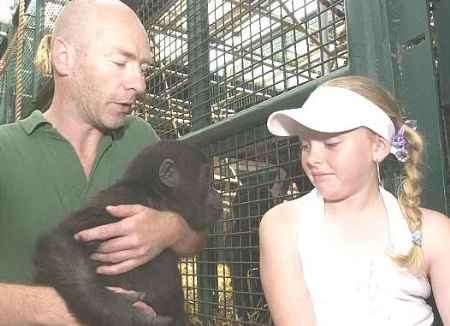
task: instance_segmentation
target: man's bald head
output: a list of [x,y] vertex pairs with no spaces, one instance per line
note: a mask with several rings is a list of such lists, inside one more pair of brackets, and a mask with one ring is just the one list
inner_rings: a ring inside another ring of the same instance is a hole
[[83,46],[92,39],[95,39],[96,34],[104,23],[113,21],[119,17],[119,19],[126,19],[130,22],[139,25],[144,30],[140,21],[133,10],[119,0],[72,0],[64,7],[54,25],[53,38],[60,37],[69,42],[75,45],[79,45]]
[[55,107],[59,107],[99,130],[115,129],[123,125],[126,116],[131,109],[131,105],[139,95],[145,92],[146,84],[144,73],[151,63],[153,58],[147,34],[142,24],[132,9],[118,0],[73,0],[63,10],[56,23],[52,39],[51,54],[52,66],[54,70],[55,89],[54,98]]

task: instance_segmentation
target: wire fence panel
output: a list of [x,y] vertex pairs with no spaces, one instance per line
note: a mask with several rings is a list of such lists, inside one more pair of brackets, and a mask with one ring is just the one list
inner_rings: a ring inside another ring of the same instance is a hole
[[[344,0],[122,0],[134,8],[144,24],[154,51],[154,62],[146,77],[147,91],[137,102],[133,112],[150,122],[162,138],[177,138],[201,132],[209,138],[206,126],[221,127],[224,135],[210,140],[204,149],[209,155],[212,165],[215,187],[219,190],[224,208],[224,219],[210,227],[208,246],[197,256],[181,260],[179,265],[190,325],[272,325],[260,283],[258,232],[261,217],[269,208],[283,201],[295,198],[311,189],[311,185],[299,166],[299,144],[296,138],[282,139],[271,137],[261,119],[255,119],[243,127],[235,121],[256,114],[255,105],[269,103],[294,103],[298,100],[274,102],[296,90],[304,91],[302,85],[312,87],[317,79],[345,71],[350,66],[346,26],[348,22],[344,8]],[[52,81],[38,73],[32,63],[39,41],[44,34],[51,33],[56,19],[67,0],[32,0],[24,15],[22,67],[17,70],[17,23],[8,34],[8,46],[0,61],[0,124],[16,120],[16,104],[19,96],[25,110],[21,113],[23,119],[33,109],[45,110],[52,98]],[[391,158],[384,164],[385,186],[394,191],[402,180],[399,163]],[[356,4],[371,15],[370,6],[393,6],[395,2],[382,2],[378,4],[368,1],[347,1],[347,11]],[[449,109],[442,113],[446,143],[444,151],[449,152],[448,132],[450,125]],[[440,1],[427,1],[430,6],[430,28],[436,37],[434,8]],[[390,61],[369,60],[365,54],[352,58],[374,66],[380,64],[391,65]],[[356,41],[350,49],[367,49]],[[436,72],[439,71],[439,57],[435,55]],[[449,158],[447,154],[446,168],[448,174]],[[436,38],[433,43],[434,48],[439,43]],[[349,24],[355,28],[365,26]],[[403,22],[398,19],[396,26]],[[404,67],[398,62],[399,69]],[[17,88],[19,80],[22,86]]]
[[[2,64],[0,67],[0,93],[2,96],[0,99],[0,123],[12,122],[18,118],[26,117],[33,109],[46,109],[36,105],[39,101],[39,93],[42,88],[48,88],[49,80],[39,73],[33,63],[38,46],[42,36],[47,33],[52,33],[54,23],[59,13],[63,6],[68,0],[39,0],[30,2],[24,14],[23,25],[23,38],[19,35],[20,26],[16,26],[9,34],[8,47],[2,57]],[[21,54],[23,59],[20,67],[16,66],[18,54],[17,55],[18,42],[22,39],[23,47]],[[20,110],[22,111],[17,118],[16,97],[17,91],[22,103]],[[16,85],[20,81],[21,85],[18,92]],[[45,93],[47,97],[53,95]]]
[[297,137],[278,139],[268,134],[266,127],[262,124],[239,132],[232,136],[208,145],[207,150],[211,159],[214,179],[214,186],[219,191],[224,209],[224,219],[210,228],[208,246],[193,260],[186,260],[181,266],[182,278],[185,286],[186,310],[189,314],[190,323],[194,325],[271,325],[272,321],[264,298],[259,275],[259,245],[258,230],[262,215],[271,207],[285,200],[293,199],[310,190],[312,186],[298,164],[299,156],[299,142]]
[[310,0],[250,1],[220,0],[198,1],[183,0],[179,1],[146,1],[138,11],[155,47],[155,68],[148,77],[148,93],[137,110],[143,115],[149,117],[161,135],[176,137],[231,117],[236,113],[305,83],[323,76],[346,65],[348,54],[347,49],[344,6],[343,1]]
[[[202,1],[148,1],[138,11],[155,47],[155,67],[147,77],[148,93],[137,106],[136,111],[150,121],[162,137],[179,137],[212,124],[232,118],[235,114],[282,93],[321,77],[347,65],[348,58],[343,1],[224,1],[220,0]],[[208,145],[208,149],[214,168],[214,184],[220,190],[225,212],[223,223],[217,223],[210,229],[208,246],[197,258],[184,260],[180,265],[185,293],[186,310],[192,325],[272,325],[262,291],[259,274],[259,249],[258,228],[262,215],[275,204],[298,196],[312,187],[298,166],[298,139],[278,140],[268,135],[265,125],[258,125],[246,130],[236,130],[237,134]]]
[[[343,0],[243,0],[150,0],[133,2],[154,47],[154,64],[146,77],[147,91],[138,101],[135,107],[135,113],[150,122],[162,138],[177,138],[233,118],[238,113],[299,86],[327,75],[348,65],[348,54]],[[249,128],[239,129],[219,141],[210,142],[205,148],[211,159],[215,186],[220,192],[225,214],[224,219],[210,228],[208,246],[198,256],[181,260],[179,266],[181,273],[190,325],[272,325],[260,283],[258,229],[262,215],[275,204],[297,197],[312,188],[298,164],[298,139],[280,139],[270,136],[261,121]],[[25,86],[38,109],[44,110],[52,95],[51,82],[35,71],[31,64],[39,41],[44,34],[51,33],[56,18],[66,0],[38,0],[36,8],[27,10],[36,17],[34,25],[30,25],[26,50],[27,64],[23,71]],[[12,55],[7,67],[0,75],[1,109],[14,107],[15,89],[9,86],[15,84],[14,58]],[[8,121],[13,121],[15,116],[9,116]]]
[[312,187],[300,169],[298,162],[299,156],[298,138],[277,140],[268,134],[265,125],[259,125],[218,142],[209,146],[214,167],[214,177],[215,187],[220,191],[225,209],[225,216],[222,224],[216,224],[211,243],[215,246],[213,250],[218,272],[217,277],[222,287],[217,289],[218,296],[215,302],[217,309],[215,316],[208,316],[208,324],[213,325],[229,324],[238,325],[270,325],[271,321],[260,283],[259,270],[259,240],[258,235],[259,225],[262,215],[275,204],[297,197]]

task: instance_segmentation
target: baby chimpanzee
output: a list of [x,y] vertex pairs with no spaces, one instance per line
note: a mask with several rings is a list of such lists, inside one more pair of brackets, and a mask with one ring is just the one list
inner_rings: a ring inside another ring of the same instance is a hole
[[[83,208],[69,215],[59,226],[40,238],[34,260],[36,269],[36,282],[53,286],[64,299],[72,313],[83,323],[92,326],[184,325],[185,321],[181,283],[177,265],[177,258],[173,250],[167,249],[151,261],[124,274],[112,276],[96,274],[96,268],[101,264],[89,258],[99,245],[99,241],[84,243],[74,240],[74,234],[85,229],[117,221],[104,210],[107,205],[130,204],[140,204],[162,210],[168,210],[176,212],[183,216],[192,229],[202,229],[218,220],[221,215],[220,203],[217,192],[211,185],[211,171],[208,160],[199,150],[181,142],[165,140],[145,148],[130,164],[123,177],[114,185],[99,193]],[[145,293],[143,300],[157,312],[157,317],[149,317],[132,306],[133,302],[125,295],[115,293],[107,289],[108,285]]]

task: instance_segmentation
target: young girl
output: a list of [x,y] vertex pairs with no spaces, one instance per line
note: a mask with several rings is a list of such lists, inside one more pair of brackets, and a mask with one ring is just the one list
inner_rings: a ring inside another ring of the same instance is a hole
[[[450,220],[440,213],[420,207],[420,166],[423,143],[420,136],[409,122],[402,121],[396,101],[383,89],[368,78],[356,76],[347,76],[328,81],[316,89],[300,109],[284,110],[273,113],[267,123],[270,132],[279,136],[299,135],[301,139],[301,161],[304,171],[315,188],[303,197],[274,207],[265,214],[260,226],[261,278],[265,295],[276,326],[368,326],[427,326],[432,324],[434,318],[431,308],[425,301],[432,288],[439,312],[445,325],[450,325]],[[384,189],[380,180],[379,165],[390,153],[394,154],[404,167],[404,179],[396,197]]]

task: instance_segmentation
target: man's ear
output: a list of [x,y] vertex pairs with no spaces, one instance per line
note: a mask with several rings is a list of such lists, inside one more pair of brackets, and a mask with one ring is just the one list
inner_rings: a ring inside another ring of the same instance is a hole
[[167,158],[162,161],[162,162],[159,169],[159,177],[162,183],[170,188],[174,188],[178,186],[181,180],[180,179],[180,175],[175,163],[172,159]]
[[372,147],[374,161],[381,162],[389,155],[391,146],[387,140],[383,137],[378,135],[375,135]]
[[53,46],[51,52],[51,56],[56,74],[63,76],[67,76],[69,74],[72,63],[73,62],[74,48],[67,43],[62,37],[55,37],[53,41]]

